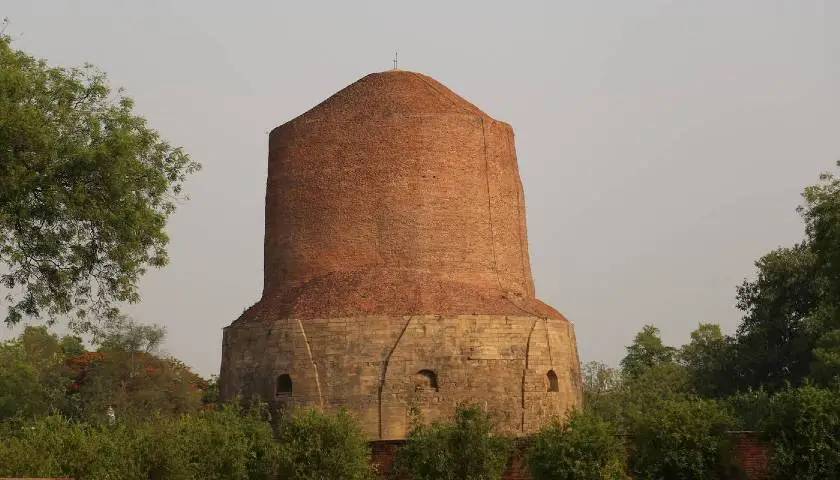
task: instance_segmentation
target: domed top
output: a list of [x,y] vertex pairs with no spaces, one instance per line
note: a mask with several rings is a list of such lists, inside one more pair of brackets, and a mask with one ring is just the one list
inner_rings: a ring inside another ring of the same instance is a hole
[[558,312],[535,299],[527,245],[524,199],[515,153],[512,127],[495,120],[432,78],[413,72],[394,70],[365,76],[298,117],[271,131],[266,198],[263,298],[243,316],[243,320],[430,314],[533,315],[562,318]]
[[343,122],[356,121],[361,118],[383,118],[395,115],[421,115],[466,114],[491,119],[487,114],[434,79],[419,73],[401,70],[391,70],[369,74],[336,93],[308,111],[279,128],[292,124],[311,121],[326,121]]

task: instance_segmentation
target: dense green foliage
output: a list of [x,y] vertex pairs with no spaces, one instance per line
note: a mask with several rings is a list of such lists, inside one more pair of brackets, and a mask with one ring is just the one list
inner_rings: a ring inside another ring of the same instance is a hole
[[61,338],[48,332],[45,327],[27,327],[18,338],[0,344],[0,420],[15,417],[31,417],[59,413],[69,418],[96,421],[104,421],[109,405],[121,419],[133,417],[141,418],[156,414],[168,415],[195,412],[206,402],[202,400],[209,384],[178,360],[153,355],[154,345],[148,341],[159,342],[163,334],[160,328],[139,326],[128,320],[111,325],[101,340],[98,351],[88,352],[78,337],[66,336]]
[[677,356],[681,364],[685,366],[689,376],[689,381],[695,392],[702,396],[715,397],[721,397],[731,393],[734,385],[733,356],[732,339],[727,337],[723,334],[719,325],[713,324],[700,324],[698,328],[690,334],[690,342],[679,349]]
[[500,479],[509,457],[512,445],[510,439],[494,434],[492,421],[488,414],[476,406],[462,406],[458,407],[453,422],[438,422],[427,425],[417,422],[410,432],[406,443],[398,452],[395,469],[411,480],[496,480]]
[[535,480],[621,480],[629,478],[626,473],[626,453],[624,445],[610,423],[589,412],[576,412],[565,422],[557,420],[541,430],[534,438],[527,455],[529,468]]
[[[747,312],[736,334],[735,353],[739,386],[756,388],[762,386],[771,390],[783,388],[788,381],[799,385],[809,372],[816,333],[809,324],[809,317],[816,307],[818,300],[817,278],[815,274],[815,255],[805,243],[791,248],[782,248],[769,253],[757,261],[758,275],[754,281],[746,281],[738,290],[738,307]],[[727,379],[713,379],[717,382],[723,382]]]
[[774,453],[772,467],[775,478],[784,479],[813,480],[833,480],[840,479],[840,387],[836,386],[831,389],[821,389],[808,385],[799,388],[782,391],[770,400],[768,413],[761,425],[766,438],[773,447]]
[[2,425],[4,442],[0,442],[0,476],[20,477],[25,476],[68,476],[80,479],[244,479],[274,479],[277,473],[277,449],[270,426],[258,412],[241,412],[231,406],[217,411],[209,411],[176,418],[155,417],[139,423],[97,424],[74,422],[60,416],[41,417],[33,422],[8,422]]
[[805,240],[791,248],[782,248],[769,253],[757,261],[758,274],[755,280],[745,281],[738,291],[738,306],[746,313],[735,337],[735,364],[738,375],[738,387],[766,388],[772,390],[784,389],[787,384],[802,385],[807,378],[821,385],[830,385],[840,374],[840,179],[830,174],[823,174],[818,184],[806,188],[803,194],[804,204],[799,209],[805,221]]
[[630,453],[630,471],[633,477],[641,480],[666,478],[670,479],[719,478],[727,469],[728,431],[737,425],[726,404],[712,399],[703,399],[693,392],[690,375],[686,368],[672,361],[660,363],[640,370],[634,370],[633,374],[622,373],[621,381],[616,383],[609,391],[587,395],[590,400],[587,407],[593,414],[612,424],[615,429],[626,435]]
[[334,415],[308,410],[298,411],[281,419],[275,436],[265,410],[260,406],[245,409],[232,405],[175,416],[156,415],[145,418],[118,419],[114,423],[77,421],[58,415],[41,416],[33,420],[21,418],[0,422],[0,476],[68,476],[80,479],[255,479],[314,480],[329,479],[368,480],[373,478],[368,445],[358,423],[344,412]]
[[645,325],[642,331],[637,334],[632,345],[627,348],[627,354],[621,362],[622,369],[627,375],[634,376],[640,375],[647,369],[665,363],[672,362],[675,352],[673,348],[664,345],[659,335],[659,330],[655,327],[651,325]]
[[55,410],[66,410],[69,406],[67,391],[70,384],[70,374],[65,364],[68,359],[81,354],[84,350],[79,337],[66,336],[60,339],[43,328],[28,327],[18,338],[4,343],[0,343],[0,420],[16,416],[32,417],[46,415]]
[[634,411],[631,416],[629,425],[632,441],[631,470],[633,477],[642,480],[667,479],[671,480],[712,479],[723,478],[727,471],[729,439],[727,432],[736,423],[719,402],[689,397],[678,397],[655,402]]
[[25,316],[53,321],[59,315],[71,314],[71,325],[82,330],[94,328],[93,317],[115,318],[117,302],[137,302],[137,282],[148,266],[158,267],[167,263],[167,237],[164,228],[186,177],[200,167],[179,148],[172,148],[133,111],[133,100],[119,94],[114,101],[104,75],[89,65],[76,70],[53,67],[11,47],[9,39],[0,35],[0,267],[0,294],[8,304],[5,321],[15,325]]
[[278,427],[278,459],[281,478],[288,480],[314,480],[329,479],[366,480],[374,478],[370,462],[370,453],[365,436],[357,422],[342,410],[337,415],[328,415],[315,410],[303,410],[284,415]]
[[142,418],[150,414],[175,415],[197,411],[203,406],[203,392],[208,383],[179,361],[171,358],[161,358],[142,352],[111,351],[107,352],[95,352],[71,359],[76,376],[70,387],[70,398],[74,401],[75,410],[66,413],[91,421],[104,420],[109,406],[122,418]]

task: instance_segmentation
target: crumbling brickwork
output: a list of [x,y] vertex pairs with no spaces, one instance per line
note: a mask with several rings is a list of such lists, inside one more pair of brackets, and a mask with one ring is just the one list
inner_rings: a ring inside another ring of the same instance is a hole
[[411,410],[419,411],[427,421],[451,414],[458,401],[478,403],[497,413],[504,430],[525,434],[580,403],[580,373],[572,325],[558,312],[535,298],[527,246],[524,196],[518,170],[511,126],[493,119],[433,79],[413,72],[391,71],[366,76],[299,117],[273,130],[270,136],[266,208],[264,287],[262,299],[225,330],[220,381],[223,397],[259,395],[279,408],[297,405],[347,408],[358,416],[371,438],[391,439],[405,436]]

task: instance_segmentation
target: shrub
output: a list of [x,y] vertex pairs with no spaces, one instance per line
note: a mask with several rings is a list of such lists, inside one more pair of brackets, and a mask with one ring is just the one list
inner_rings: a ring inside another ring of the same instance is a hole
[[761,423],[767,415],[770,403],[770,395],[762,389],[739,392],[728,397],[724,400],[736,417],[738,422],[738,429],[751,430],[761,430]]
[[775,477],[781,479],[795,478],[799,480],[825,480],[840,479],[840,388],[822,389],[807,385],[800,388],[786,390],[779,393],[770,400],[769,413],[762,426],[767,439],[773,447],[773,456],[771,462],[771,469]]
[[175,430],[173,437],[179,441],[175,449],[178,456],[186,460],[189,466],[190,478],[215,479],[267,479],[274,478],[278,469],[278,448],[274,440],[271,427],[265,418],[264,410],[258,405],[244,412],[233,406],[226,406],[218,410],[202,412],[192,415],[187,415],[174,422]]
[[365,480],[373,478],[373,471],[370,465],[370,451],[365,437],[358,423],[345,411],[340,411],[334,415],[326,414],[316,410],[301,410],[286,415],[282,418],[278,427],[279,455],[279,469],[283,480],[320,480],[324,479]]
[[0,476],[20,477],[25,476],[68,476],[81,479],[254,479],[267,479],[276,477],[276,450],[270,425],[255,412],[243,412],[231,407],[177,418],[156,417],[137,424],[119,423],[115,425],[78,423],[59,416],[42,417],[31,423],[6,422],[1,433],[4,441],[0,443]]
[[511,440],[494,434],[492,421],[487,414],[478,407],[461,405],[456,411],[453,423],[434,423],[430,425],[415,425],[410,432],[405,445],[398,451],[394,469],[400,474],[415,480],[497,480],[501,478],[511,450]]
[[681,398],[671,398],[651,403],[631,415],[629,427],[632,438],[631,473],[637,479],[657,479],[684,480],[721,478],[728,466],[724,460],[729,458],[729,438],[727,432],[735,422],[724,406],[718,402],[688,396]]
[[626,470],[626,454],[622,441],[616,436],[614,428],[607,422],[589,412],[576,412],[570,417],[568,422],[555,421],[543,429],[536,435],[527,455],[528,464],[534,480],[618,480],[627,479]]

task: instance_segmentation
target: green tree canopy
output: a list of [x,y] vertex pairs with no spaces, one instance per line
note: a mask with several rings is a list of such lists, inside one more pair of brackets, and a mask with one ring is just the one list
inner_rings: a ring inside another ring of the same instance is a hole
[[624,373],[630,376],[638,376],[647,369],[665,363],[669,363],[673,361],[676,352],[674,348],[669,346],[664,345],[660,337],[659,329],[651,325],[645,325],[642,330],[635,336],[633,344],[627,347],[627,353],[621,363]]
[[791,248],[782,248],[769,253],[756,262],[758,273],[756,280],[744,282],[738,289],[738,307],[746,313],[737,331],[738,367],[742,385],[755,387],[766,386],[773,390],[783,387],[787,381],[799,383],[808,375],[814,339],[813,332],[809,327],[808,319],[818,302],[818,291],[816,283],[815,256],[805,243]]
[[70,358],[67,363],[73,374],[71,389],[72,405],[76,408],[71,413],[89,421],[104,421],[109,406],[113,408],[119,420],[142,418],[151,414],[176,415],[193,412],[202,408],[204,392],[209,384],[181,361],[157,355],[156,350],[165,337],[165,330],[157,325],[143,325],[121,316],[105,326],[93,340],[98,350]]
[[741,387],[781,389],[788,383],[801,386],[809,375],[816,381],[828,385],[840,376],[840,265],[840,179],[829,173],[822,175],[818,184],[806,188],[803,194],[805,202],[799,209],[805,221],[805,241],[790,248],[781,248],[764,255],[756,264],[758,272],[754,280],[745,281],[738,289],[738,306],[745,314],[736,336],[737,355],[735,359]]
[[736,387],[735,371],[733,365],[734,348],[732,339],[723,334],[719,325],[715,324],[700,324],[698,328],[690,334],[690,342],[679,349],[678,356],[679,360],[687,369],[694,391],[701,395],[709,397],[721,397],[733,392]]
[[18,338],[0,344],[0,420],[11,417],[43,415],[66,408],[67,404],[66,392],[71,382],[71,374],[64,364],[67,359],[78,354],[84,350],[78,337],[67,336],[60,338],[48,332],[45,327],[27,327]]
[[133,111],[133,101],[119,92],[114,96],[103,74],[91,66],[70,69],[55,67],[12,48],[9,38],[0,36],[0,270],[0,296],[7,305],[5,323],[16,324],[25,316],[53,321],[60,315],[70,315],[71,325],[85,331],[95,325],[91,317],[113,317],[118,314],[117,303],[138,301],[137,281],[149,266],[158,267],[167,264],[167,235],[164,229],[187,176],[200,167],[179,148],[171,147]]
[[166,335],[166,330],[161,326],[154,324],[141,324],[123,316],[114,319],[98,331],[94,338],[94,342],[100,351],[142,352],[149,353],[154,352],[159,347]]

